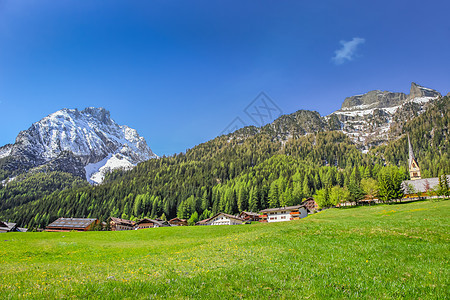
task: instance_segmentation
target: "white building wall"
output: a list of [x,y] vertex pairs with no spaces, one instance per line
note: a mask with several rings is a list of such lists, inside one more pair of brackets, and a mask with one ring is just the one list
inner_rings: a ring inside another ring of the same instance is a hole
[[232,219],[222,215],[219,215],[214,219],[209,222],[211,222],[210,225],[238,225],[242,224],[242,222],[238,220]]
[[[284,210],[286,211],[281,211],[271,212],[267,213],[267,221],[270,222],[277,222],[290,221],[291,219],[291,215],[289,214],[293,211],[291,210]],[[307,210],[303,207],[302,206],[299,210],[299,217],[302,218],[306,217],[307,215]]]

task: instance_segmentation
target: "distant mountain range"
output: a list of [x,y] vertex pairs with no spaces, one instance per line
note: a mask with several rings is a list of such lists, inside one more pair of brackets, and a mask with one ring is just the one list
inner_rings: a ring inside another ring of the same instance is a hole
[[430,103],[442,96],[435,90],[423,87],[412,82],[409,96],[403,93],[374,90],[365,94],[352,96],[345,99],[341,108],[327,116],[321,116],[317,111],[300,110],[291,114],[281,116],[273,122],[262,127],[246,127],[229,134],[231,138],[244,138],[262,132],[269,134],[276,140],[284,141],[320,131],[341,131],[351,138],[361,150],[366,151],[372,147],[384,143],[397,136],[401,131],[401,127],[408,121],[426,110]]
[[[196,215],[202,220],[220,212],[232,214],[245,210],[256,211],[261,209],[300,204],[304,199],[337,187],[347,189],[354,200],[362,196],[362,178],[379,181],[380,177],[395,171],[407,180],[408,134],[424,179],[450,173],[449,139],[450,97],[441,97],[436,91],[413,84],[409,95],[376,91],[346,99],[341,109],[327,116],[321,116],[318,112],[302,110],[280,117],[273,122],[262,127],[249,126],[198,145],[181,154],[157,158],[137,132],[125,126],[116,125],[106,110],[90,108],[81,111],[64,109],[41,120],[19,135],[15,144],[0,148],[0,182],[10,180],[5,184],[0,184],[0,219],[17,223],[28,228],[41,228],[60,217],[95,217],[105,220],[112,216],[135,220],[143,217],[162,218],[189,218]],[[92,188],[86,180],[101,184]],[[107,171],[120,167],[128,170],[117,169],[106,176]]]
[[136,130],[124,125],[119,125],[111,119],[109,111],[103,108],[94,108],[90,107],[80,111],[76,109],[63,109],[51,114],[34,124],[28,129],[19,133],[14,144],[6,145],[0,148],[0,167],[15,174],[25,172],[64,171],[84,178],[92,183],[101,183],[106,172],[119,168],[130,169],[140,162],[157,157],[148,146],[144,138],[139,135]]
[[[109,111],[103,108],[90,108],[79,111],[75,109],[63,109],[52,114],[35,123],[28,129],[19,133],[14,144],[6,145],[0,148],[0,170],[6,171],[11,176],[26,172],[63,171],[84,178],[91,183],[97,184],[102,183],[106,173],[118,168],[129,169],[141,162],[157,157],[148,146],[144,138],[138,135],[137,131],[125,125],[119,125],[111,119]],[[318,112],[302,110],[280,117],[271,123],[261,127],[248,126],[228,135],[230,139],[243,139],[262,133],[268,134],[272,139],[284,142],[290,139],[322,131],[341,131],[351,138],[360,150],[364,151],[398,137],[403,125],[408,121],[426,110],[441,94],[435,90],[412,83],[409,95],[402,93],[374,90],[367,93],[346,98],[341,108],[327,116],[321,116]]]

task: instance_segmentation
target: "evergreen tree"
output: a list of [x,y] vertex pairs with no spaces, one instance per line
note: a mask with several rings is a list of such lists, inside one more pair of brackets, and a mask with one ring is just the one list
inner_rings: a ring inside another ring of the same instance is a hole
[[278,182],[276,181],[274,181],[270,186],[269,194],[268,199],[269,197],[269,202],[268,204],[270,208],[280,207],[279,206],[279,197]]
[[255,187],[251,189],[249,197],[249,210],[252,212],[258,212],[259,210],[258,197],[258,193],[256,188]]

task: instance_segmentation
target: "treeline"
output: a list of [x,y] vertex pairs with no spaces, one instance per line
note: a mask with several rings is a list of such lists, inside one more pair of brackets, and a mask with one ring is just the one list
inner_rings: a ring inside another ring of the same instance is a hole
[[[97,217],[104,219],[113,216],[133,218],[144,216],[158,217],[163,215],[168,218],[180,215],[184,217],[193,214],[192,210],[182,210],[187,206],[196,208],[203,198],[210,203],[206,209],[212,213],[222,209],[234,213],[235,205],[231,211],[225,203],[235,203],[220,192],[218,188],[243,175],[261,171],[267,179],[262,180],[260,174],[256,180],[260,181],[252,195],[259,198],[254,210],[267,207],[264,199],[268,194],[271,182],[287,169],[292,169],[290,163],[279,164],[277,160],[297,160],[297,169],[308,168],[311,172],[311,186],[316,185],[313,181],[319,167],[329,162],[336,168],[341,165],[352,166],[352,162],[361,162],[362,155],[345,135],[339,132],[324,132],[313,135],[305,136],[288,143],[273,142],[269,136],[264,134],[249,137],[245,139],[235,139],[225,136],[201,145],[183,154],[148,161],[139,165],[129,172],[118,171],[111,174],[103,185],[54,192],[29,203],[4,210],[0,214],[14,220],[24,226],[43,226],[60,216]],[[196,210],[200,217],[204,210]]]
[[[332,205],[345,200],[351,201],[378,196],[386,200],[399,195],[398,184],[408,177],[407,167],[408,151],[406,135],[386,145],[372,150],[367,154],[362,154],[344,133],[336,131],[328,131],[297,137],[284,141],[267,133],[250,127],[228,135],[222,136],[193,148],[182,154],[150,160],[129,171],[116,171],[108,175],[103,185],[95,186],[82,185],[75,187],[78,183],[71,178],[53,183],[43,175],[32,175],[44,177],[18,181],[16,185],[0,186],[1,204],[0,219],[11,220],[29,228],[42,227],[59,217],[94,217],[104,220],[112,216],[134,219],[146,216],[166,218],[178,217],[196,219],[206,218],[217,212],[237,213],[242,210],[257,211],[261,209],[283,205],[294,205],[313,195],[321,206]],[[423,175],[427,177],[450,173],[448,150],[449,99],[446,97],[426,112],[404,125],[403,130],[409,133]],[[40,186],[40,181],[49,183]]]
[[4,185],[0,185],[0,211],[5,210],[22,205],[40,198],[49,193],[47,191],[57,191],[67,189],[75,189],[84,186],[88,186],[88,184],[85,180],[68,173],[53,171],[55,172],[43,173],[37,173],[27,176],[23,174],[16,177]]

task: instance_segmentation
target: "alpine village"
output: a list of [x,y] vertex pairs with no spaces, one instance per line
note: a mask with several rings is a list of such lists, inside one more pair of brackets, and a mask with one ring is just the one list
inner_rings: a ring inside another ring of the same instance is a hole
[[[270,124],[260,127],[246,127],[199,145],[183,153],[169,157],[157,157],[146,144],[140,148],[131,142],[114,145],[116,152],[108,155],[101,139],[87,142],[91,144],[98,143],[98,148],[83,152],[82,145],[71,145],[58,136],[53,140],[35,139],[36,135],[46,135],[60,127],[57,123],[71,121],[72,126],[84,122],[93,128],[103,128],[103,136],[108,137],[116,124],[104,108],[87,108],[83,111],[64,109],[48,116],[20,134],[15,143],[1,148],[0,173],[0,232],[46,231],[51,232],[107,230],[115,231],[149,229],[176,226],[209,225],[240,225],[254,222],[267,223],[298,220],[326,209],[445,198],[449,196],[450,171],[448,126],[449,122],[449,96],[442,97],[437,91],[412,83],[410,94],[375,91],[347,98],[339,111],[323,117],[316,112],[300,110],[290,115],[283,115]],[[102,167],[115,160],[122,163],[107,169]],[[124,147],[135,153],[125,155]],[[135,131],[137,141],[145,142]],[[35,159],[40,156],[51,158]]]

